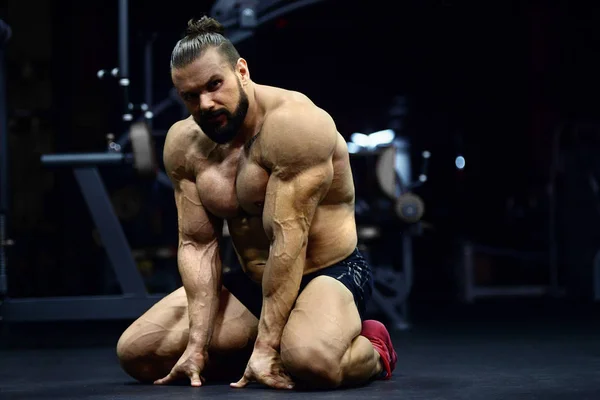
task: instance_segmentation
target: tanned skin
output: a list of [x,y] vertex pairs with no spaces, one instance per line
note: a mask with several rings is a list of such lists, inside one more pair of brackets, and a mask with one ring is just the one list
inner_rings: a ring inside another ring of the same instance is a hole
[[[138,379],[156,379],[157,385],[188,378],[193,386],[200,386],[213,361],[221,355],[248,352],[250,356],[234,387],[242,387],[254,381],[276,388],[292,388],[299,381],[315,387],[334,387],[364,383],[381,371],[379,356],[368,340],[360,335],[361,321],[350,291],[335,279],[325,276],[313,279],[299,296],[299,287],[303,275],[328,267],[348,257],[357,246],[353,182],[346,142],[338,132],[332,117],[300,93],[257,84],[251,80],[247,62],[240,58],[234,68],[212,47],[187,67],[172,70],[173,82],[190,112],[190,117],[173,125],[167,136],[163,154],[166,170],[174,185],[179,227],[178,264],[184,287],[157,304],[127,330],[118,344],[119,357],[126,371]],[[225,220],[243,269],[250,278],[262,284],[263,304],[260,319],[253,317],[237,299],[221,287],[221,263],[218,246]],[[145,358],[162,360],[162,369],[139,361]],[[173,309],[188,311],[173,318]],[[167,333],[154,329],[159,324]]]

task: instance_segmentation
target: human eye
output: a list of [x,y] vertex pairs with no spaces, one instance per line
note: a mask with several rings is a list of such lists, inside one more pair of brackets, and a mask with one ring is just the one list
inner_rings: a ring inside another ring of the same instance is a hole
[[197,95],[193,93],[192,93],[187,92],[182,94],[182,99],[187,102],[191,102],[194,101],[197,97]]
[[222,79],[212,79],[207,86],[210,91],[215,90],[221,85],[222,81]]

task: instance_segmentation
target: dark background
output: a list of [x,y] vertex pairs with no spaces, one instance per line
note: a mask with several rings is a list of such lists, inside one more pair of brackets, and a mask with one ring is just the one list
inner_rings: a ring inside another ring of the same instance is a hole
[[[297,11],[256,30],[255,35],[237,47],[248,61],[254,82],[302,91],[333,116],[346,139],[353,131],[367,132],[388,128],[390,107],[395,96],[405,97],[408,111],[401,134],[411,139],[415,170],[419,165],[419,154],[426,149],[432,152],[428,183],[417,190],[426,203],[426,229],[415,241],[415,284],[410,301],[414,307],[460,302],[461,243],[466,240],[513,250],[558,251],[562,298],[592,303],[592,259],[599,247],[598,202],[587,179],[598,172],[599,88],[600,9],[591,4],[559,2],[467,2],[455,1],[401,2],[332,0]],[[12,28],[14,34],[6,49],[9,127],[10,204],[8,233],[17,243],[9,252],[9,295],[13,297],[112,293],[116,287],[92,221],[73,178],[68,171],[51,171],[39,165],[40,154],[106,150],[106,133],[123,133],[121,93],[115,82],[98,80],[96,70],[117,66],[117,2],[3,0],[0,15]],[[183,33],[187,20],[208,13],[213,2],[175,0],[155,3],[134,0],[130,2],[130,69],[133,102],[143,101],[143,42],[154,34],[153,88],[154,103],[167,96],[171,87],[168,64],[171,49]],[[156,183],[141,181],[128,168],[101,171],[133,249],[176,246],[176,219],[172,191]],[[478,277],[486,284],[548,282],[548,263],[535,266],[485,257],[478,265]],[[175,259],[138,258],[152,292],[173,288],[176,269]],[[164,131],[182,115],[176,105],[154,120],[154,129]],[[396,259],[399,231],[392,230],[376,251]],[[555,182],[557,231],[554,239],[549,236],[550,214],[548,188]],[[453,165],[458,154],[464,155],[467,167],[459,172]],[[560,133],[560,158],[553,158],[553,143]],[[551,173],[553,160],[560,160],[556,174]]]

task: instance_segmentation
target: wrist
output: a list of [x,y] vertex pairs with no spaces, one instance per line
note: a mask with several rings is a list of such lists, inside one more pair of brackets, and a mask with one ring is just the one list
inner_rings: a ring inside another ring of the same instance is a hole
[[208,360],[209,357],[208,348],[202,345],[198,345],[191,342],[188,342],[185,352],[190,355],[192,355],[197,359]]
[[200,350],[207,350],[208,346],[208,342],[206,333],[199,330],[190,329],[189,331],[188,346]]
[[255,342],[254,349],[259,350],[272,350],[279,351],[280,345],[280,340],[275,338],[269,337],[262,335],[259,334]]

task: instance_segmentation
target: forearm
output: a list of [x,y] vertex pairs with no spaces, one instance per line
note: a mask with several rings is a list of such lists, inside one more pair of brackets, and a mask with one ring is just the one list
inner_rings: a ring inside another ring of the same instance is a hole
[[217,245],[199,246],[191,242],[182,241],[178,251],[178,266],[188,301],[189,325],[189,342],[203,349],[208,348],[212,335],[215,320],[219,307],[219,296],[221,288],[221,262]]
[[305,251],[306,241],[303,235],[288,235],[285,240],[275,240],[271,248],[271,252],[264,271],[262,283],[263,295],[263,304],[258,329],[257,346],[267,346],[275,349],[279,349],[282,333],[298,295],[301,280],[303,275],[305,260]]

